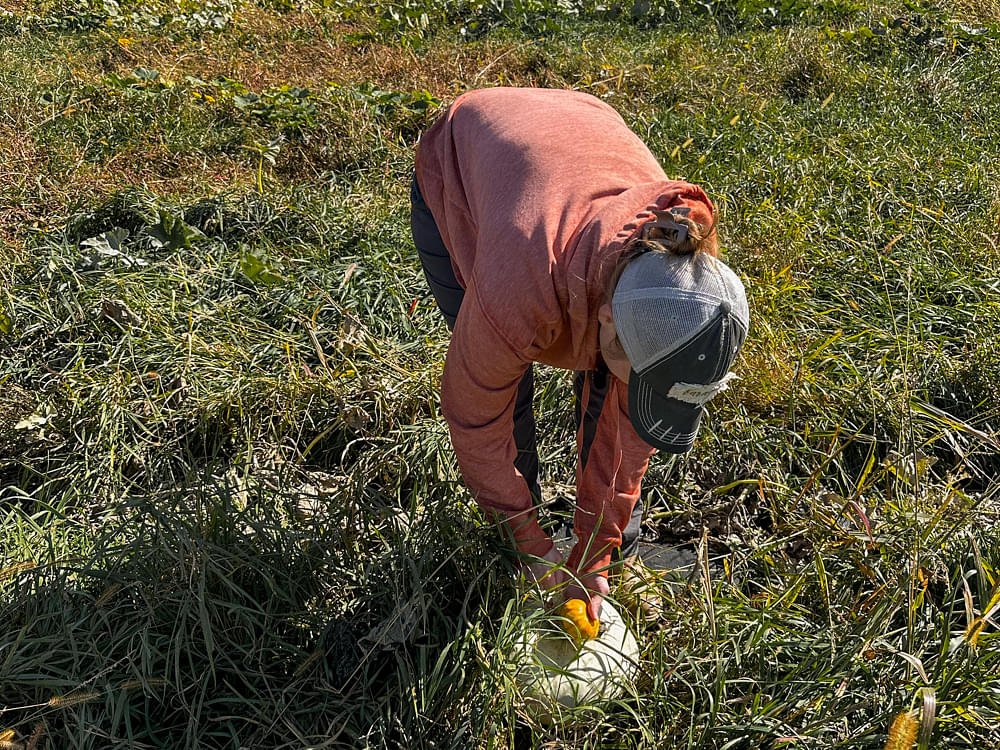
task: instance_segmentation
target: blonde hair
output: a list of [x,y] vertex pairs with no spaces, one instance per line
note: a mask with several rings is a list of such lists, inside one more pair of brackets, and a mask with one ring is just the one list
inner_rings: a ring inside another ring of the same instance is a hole
[[628,242],[618,259],[609,279],[605,292],[605,303],[610,304],[617,284],[627,265],[636,258],[648,252],[658,252],[673,255],[695,255],[703,252],[713,257],[718,258],[718,240],[714,220],[707,226],[701,224],[684,215],[673,214],[671,220],[687,228],[686,236],[679,242],[668,237],[664,230],[658,227],[651,227],[644,237],[640,235]]

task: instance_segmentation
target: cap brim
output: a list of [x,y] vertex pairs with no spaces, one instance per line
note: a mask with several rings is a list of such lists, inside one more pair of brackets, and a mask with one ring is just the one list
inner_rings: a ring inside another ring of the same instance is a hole
[[664,452],[677,453],[686,452],[692,448],[699,429],[704,407],[662,396],[652,389],[642,376],[632,370],[629,377],[628,394],[628,405],[630,421],[639,436],[650,445]]

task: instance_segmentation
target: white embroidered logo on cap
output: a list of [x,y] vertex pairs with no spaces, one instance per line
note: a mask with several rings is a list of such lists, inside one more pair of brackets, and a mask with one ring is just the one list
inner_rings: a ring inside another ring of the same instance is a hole
[[727,389],[729,382],[739,377],[734,373],[730,372],[720,380],[707,384],[693,384],[678,382],[673,385],[667,395],[670,398],[694,405],[703,406],[720,392]]

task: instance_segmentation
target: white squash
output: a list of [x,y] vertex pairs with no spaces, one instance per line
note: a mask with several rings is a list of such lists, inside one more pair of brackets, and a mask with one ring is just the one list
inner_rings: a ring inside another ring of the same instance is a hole
[[636,639],[611,603],[605,599],[602,606],[600,631],[597,637],[578,645],[566,631],[557,613],[550,613],[543,617],[524,617],[524,629],[515,642],[512,657],[515,670],[514,679],[522,694],[527,710],[542,723],[551,724],[566,710],[617,698],[630,688],[639,664],[639,649]]

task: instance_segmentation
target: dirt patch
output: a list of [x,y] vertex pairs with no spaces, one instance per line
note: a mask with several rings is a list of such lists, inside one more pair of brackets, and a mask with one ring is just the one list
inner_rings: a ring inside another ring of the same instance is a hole
[[34,139],[17,124],[0,124],[0,185],[7,191],[13,186],[17,189],[23,186],[25,182],[38,172],[40,165],[44,163],[44,158],[38,149]]
[[[564,85],[538,44],[483,41],[467,44],[435,44],[421,51],[363,40],[357,29],[313,11],[278,13],[258,8],[244,8],[223,32],[194,38],[170,38],[136,32],[95,35],[88,46],[64,50],[66,55],[49,61],[77,84],[103,85],[110,72],[128,77],[138,67],[157,70],[166,81],[183,82],[185,75],[208,80],[229,77],[257,92],[288,84],[322,92],[333,82],[347,87],[363,82],[388,91],[427,91],[446,104],[467,89],[493,85]],[[154,142],[127,146],[97,163],[85,153],[86,144],[66,142],[59,147],[58,159],[36,144],[29,126],[52,113],[29,110],[0,114],[0,226],[0,241],[16,245],[28,226],[60,216],[77,205],[91,205],[124,188],[138,184],[163,195],[212,194],[225,189],[254,189],[254,164],[244,153],[178,154],[167,145]],[[357,132],[357,122],[350,118],[345,122],[325,121],[307,141],[286,144],[271,174],[280,179],[346,168],[366,158],[363,134]],[[399,136],[411,142],[427,122],[415,115],[412,122],[397,123]]]
[[247,188],[255,182],[252,169],[245,164],[236,162],[226,156],[216,156],[206,161],[196,155],[181,155],[169,152],[165,147],[153,146],[143,150],[130,150],[121,152],[102,164],[81,169],[69,178],[65,195],[67,204],[77,203],[90,205],[95,204],[115,193],[138,184],[162,196],[174,196],[193,193],[209,194],[234,188]]
[[173,80],[188,75],[208,80],[228,76],[255,91],[287,84],[320,90],[332,82],[344,85],[365,81],[385,90],[425,90],[446,102],[468,89],[492,85],[558,85],[546,65],[539,65],[539,53],[536,45],[486,42],[466,45],[437,44],[421,53],[408,48],[350,39],[347,35],[358,30],[345,25],[323,24],[309,13],[276,14],[257,10],[241,13],[233,24],[238,33],[231,32],[207,45],[202,41],[136,41],[129,49],[135,56],[122,69],[139,65],[160,71]]
[[5,437],[9,437],[17,423],[31,414],[35,406],[35,401],[27,390],[8,382],[4,385],[2,398],[0,398],[0,441]]
[[26,0],[0,0],[0,12],[4,12],[12,14],[16,16],[25,16],[35,9],[34,7],[35,3],[24,1]]
[[35,214],[19,207],[0,206],[0,244],[18,247],[22,236],[26,229],[40,226],[41,218]]
[[[82,161],[70,172],[55,176],[39,177],[44,188],[39,194],[23,195],[18,205],[4,200],[0,205],[0,243],[15,249],[23,246],[25,236],[33,229],[42,228],[79,206],[96,205],[123,189],[140,185],[164,197],[196,194],[207,197],[228,190],[251,190],[256,178],[251,167],[222,154],[207,161],[198,156],[172,153],[164,147],[153,145],[146,148],[122,151],[100,164],[90,164]],[[11,171],[7,178],[21,180],[28,175],[35,180],[30,164],[16,173]]]
[[956,12],[960,15],[980,23],[994,23],[997,17],[1000,17],[1000,2],[997,0],[958,0],[954,5]]
[[23,229],[39,221],[38,215],[21,205],[20,196],[26,185],[35,179],[45,161],[33,139],[20,128],[8,125],[0,124],[0,243],[14,244]]

